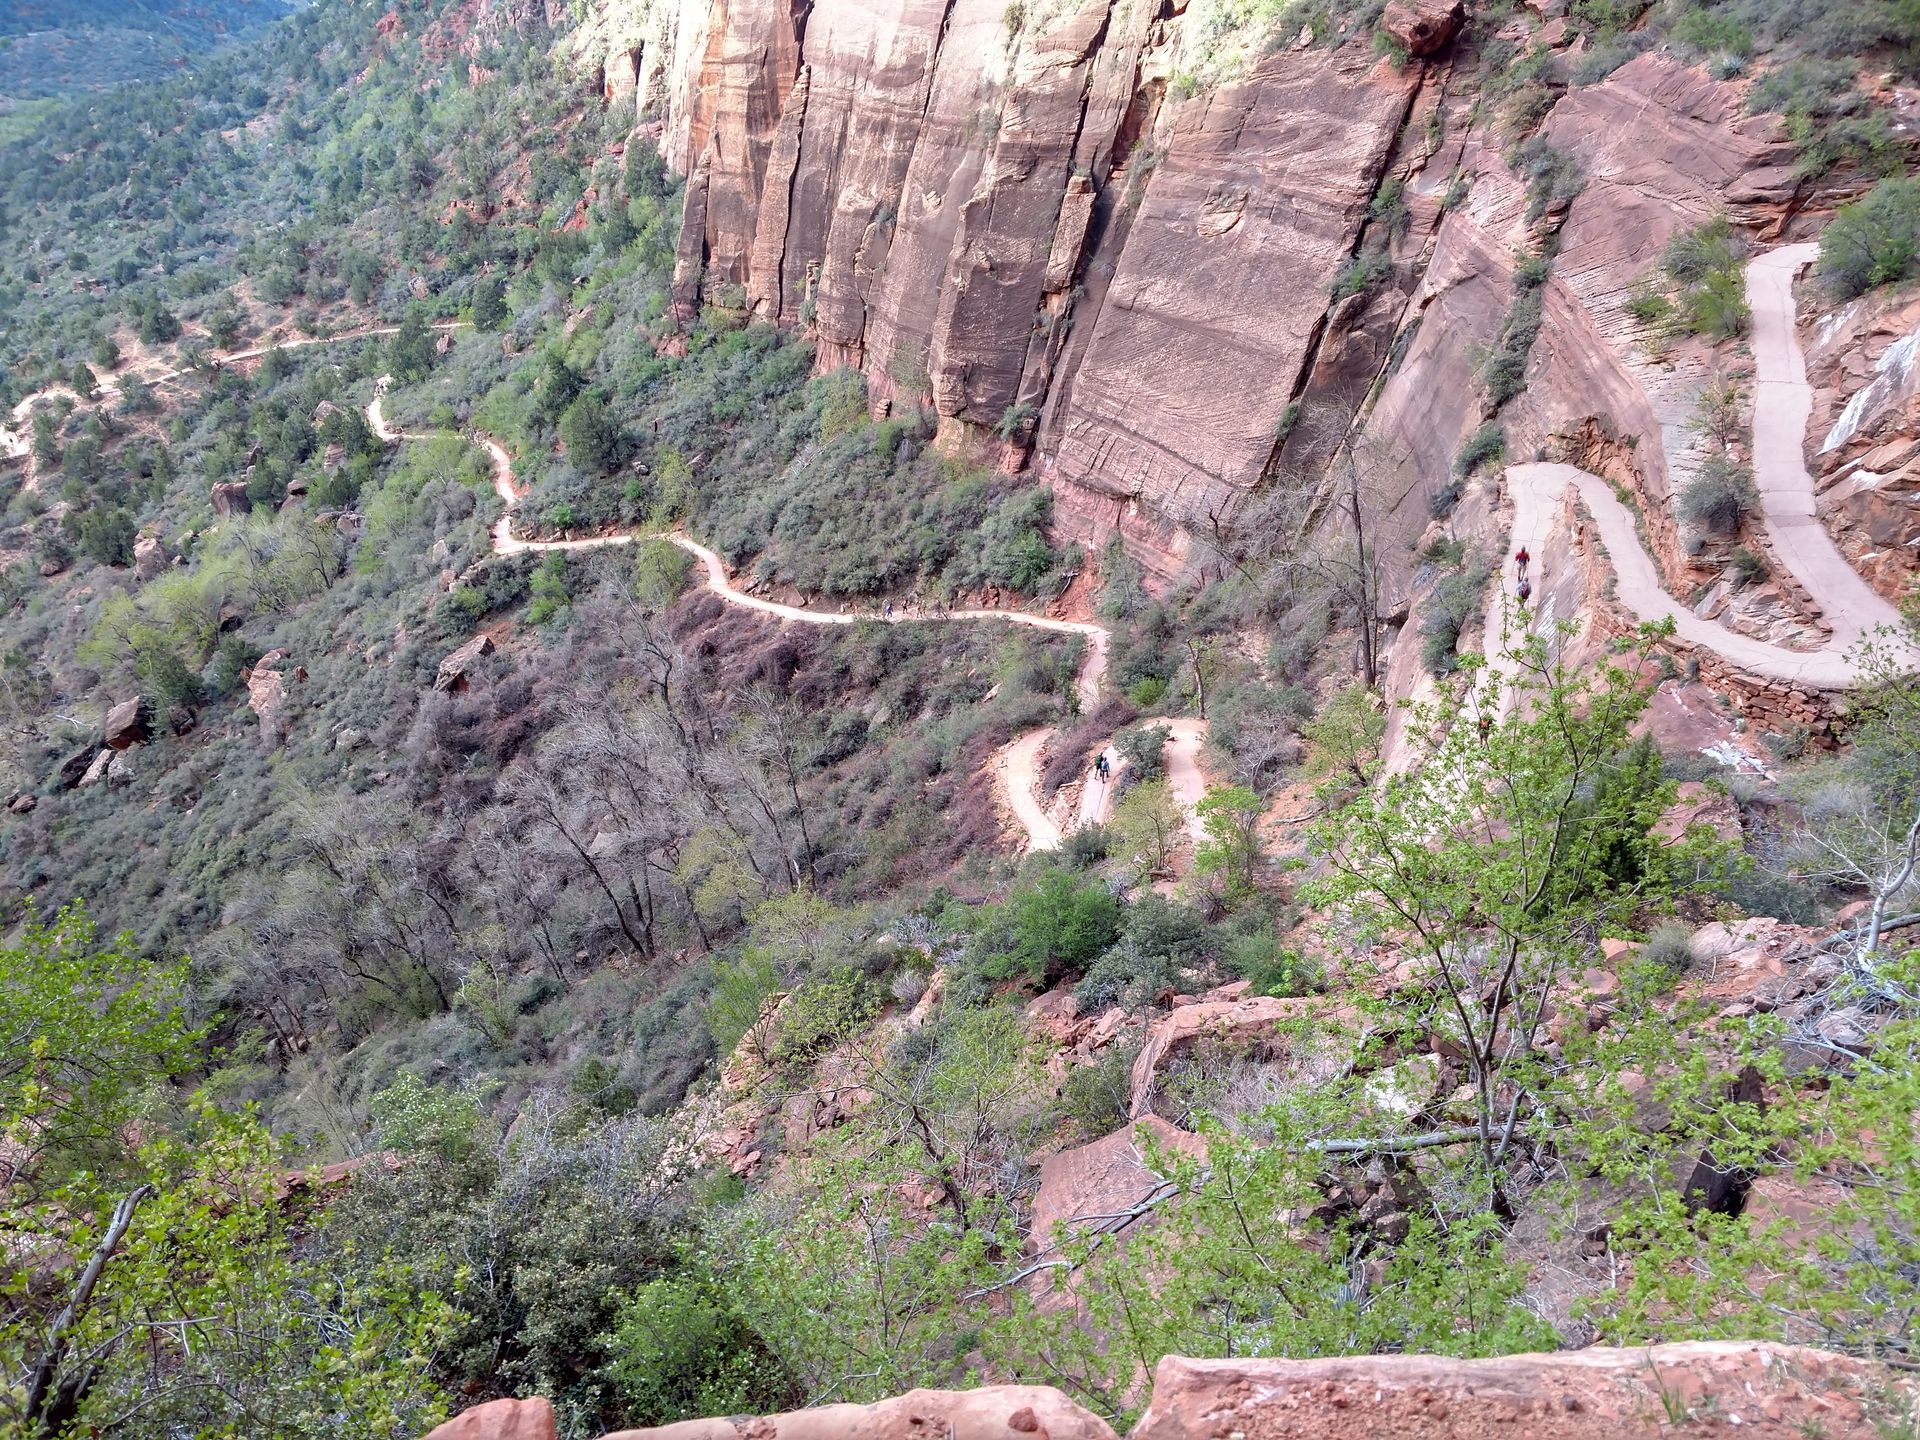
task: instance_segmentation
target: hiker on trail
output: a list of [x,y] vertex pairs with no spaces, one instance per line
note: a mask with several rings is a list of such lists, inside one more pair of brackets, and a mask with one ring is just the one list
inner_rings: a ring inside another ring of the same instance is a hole
[[1517,588],[1518,599],[1523,603],[1527,602],[1530,598],[1532,588],[1529,581],[1522,579]]
[[891,621],[893,617],[893,605],[890,600],[885,603],[884,610],[884,616],[886,620]]
[[1097,757],[1095,767],[1097,775],[1103,782],[1109,779],[1110,771],[1109,759],[1104,751]]
[[1518,579],[1524,583],[1526,579],[1530,556],[1528,551],[1523,545],[1514,556]]

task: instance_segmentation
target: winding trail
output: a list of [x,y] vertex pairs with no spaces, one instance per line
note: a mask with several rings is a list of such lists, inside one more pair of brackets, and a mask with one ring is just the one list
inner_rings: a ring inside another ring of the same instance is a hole
[[[728,603],[794,623],[843,626],[859,623],[997,622],[1083,637],[1084,655],[1075,677],[1075,693],[1082,711],[1090,713],[1099,703],[1111,636],[1104,626],[1011,610],[980,608],[886,614],[813,609],[771,600],[739,590],[722,556],[679,531],[628,532],[564,540],[528,540],[512,533],[512,511],[519,498],[509,453],[496,439],[476,430],[469,438],[490,456],[493,486],[504,508],[490,535],[495,554],[588,550],[663,538],[698,560],[704,568],[706,589]],[[1037,798],[1040,756],[1056,729],[1048,725],[1024,733],[1002,750],[995,767],[1008,808],[1026,835],[1029,852],[1059,849],[1066,832]],[[1172,731],[1164,756],[1170,783],[1186,814],[1190,834],[1200,834],[1193,808],[1205,794],[1205,780],[1197,758],[1208,733],[1205,719],[1182,718],[1167,722]],[[393,377],[381,376],[365,412],[370,430],[385,443],[431,438],[450,432],[409,432],[393,426],[384,415],[383,401]],[[1088,778],[1074,828],[1103,823],[1110,814],[1113,782]],[[1117,780],[1121,758],[1109,745],[1105,750]]]
[[[9,413],[8,423],[0,426],[0,460],[24,458],[31,453],[26,428],[36,404],[63,396],[77,403],[107,404],[121,399],[123,387],[110,377],[100,381],[94,399],[86,401],[69,385],[58,381],[17,401]],[[344,343],[362,339],[389,336],[399,333],[399,325],[365,327],[332,335],[298,337],[208,356],[209,363],[216,368],[261,358],[277,350]],[[146,373],[131,367],[119,373],[138,377],[147,385],[158,385],[190,372],[193,367],[180,366]],[[466,327],[469,321],[436,321],[427,328],[435,332]]]
[[[1860,684],[1859,644],[1884,626],[1897,631],[1902,621],[1895,607],[1876,593],[1840,553],[1816,515],[1815,486],[1804,459],[1804,436],[1813,398],[1798,337],[1792,286],[1796,275],[1818,256],[1816,244],[1782,246],[1753,258],[1746,268],[1746,291],[1753,318],[1751,343],[1755,361],[1753,468],[1765,530],[1775,557],[1814,599],[1830,631],[1826,645],[1811,651],[1791,650],[1741,634],[1698,615],[1667,592],[1657,566],[1642,544],[1633,516],[1605,480],[1568,464],[1534,463],[1509,466],[1505,473],[1515,512],[1510,550],[1523,546],[1544,555],[1562,497],[1571,485],[1594,519],[1616,575],[1618,599],[1638,621],[1674,620],[1678,636],[1758,678],[1813,690],[1838,691]],[[1489,657],[1500,619],[1496,612],[1488,616]]]

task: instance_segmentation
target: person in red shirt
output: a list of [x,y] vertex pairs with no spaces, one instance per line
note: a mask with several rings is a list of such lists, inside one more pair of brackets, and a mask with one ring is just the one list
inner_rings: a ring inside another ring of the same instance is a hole
[[1521,581],[1525,581],[1530,559],[1528,550],[1524,546],[1517,551],[1514,558],[1518,577]]

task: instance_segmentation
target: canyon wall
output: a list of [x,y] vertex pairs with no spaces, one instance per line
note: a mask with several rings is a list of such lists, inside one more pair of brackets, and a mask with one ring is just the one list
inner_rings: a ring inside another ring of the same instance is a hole
[[[1656,354],[1634,332],[1626,301],[1671,234],[1725,210],[1760,235],[1782,231],[1801,186],[1779,121],[1745,114],[1743,88],[1657,52],[1555,98],[1537,134],[1574,158],[1585,187],[1545,208],[1532,203],[1511,117],[1484,97],[1489,67],[1450,0],[1389,5],[1381,30],[1270,38],[1205,87],[1221,38],[1178,0],[599,0],[574,41],[618,100],[630,94],[688,184],[674,287],[683,322],[711,303],[812,332],[821,368],[861,367],[876,409],[925,407],[938,417],[942,444],[1049,480],[1060,533],[1096,546],[1117,532],[1159,582],[1206,565],[1262,486],[1313,492],[1341,445],[1366,449],[1369,500],[1393,541],[1416,540],[1462,440],[1488,418],[1478,369],[1513,299],[1515,254],[1557,247],[1525,390],[1500,416],[1511,456],[1569,458],[1637,491],[1664,564],[1683,571],[1661,441],[1681,442],[1710,367],[1690,353]],[[1574,44],[1566,26],[1523,8],[1500,31],[1516,45]]]

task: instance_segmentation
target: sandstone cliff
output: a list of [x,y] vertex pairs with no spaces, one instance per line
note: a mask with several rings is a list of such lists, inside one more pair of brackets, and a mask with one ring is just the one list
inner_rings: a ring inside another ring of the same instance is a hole
[[[1747,112],[1746,87],[1656,50],[1591,85],[1555,89],[1537,126],[1517,125],[1499,97],[1495,44],[1544,53],[1579,44],[1577,34],[1532,12],[1466,29],[1446,0],[1390,6],[1380,23],[1406,59],[1379,58],[1364,26],[1245,42],[1228,65],[1213,17],[1195,21],[1181,0],[599,0],[573,41],[616,101],[631,96],[688,182],[675,293],[683,319],[705,300],[813,331],[821,367],[862,367],[876,407],[929,407],[948,445],[1034,471],[1053,484],[1062,534],[1096,543],[1117,532],[1162,580],[1197,566],[1257,486],[1313,487],[1334,447],[1359,435],[1376,458],[1376,504],[1394,540],[1414,539],[1463,439],[1488,417],[1479,369],[1515,297],[1515,255],[1546,253],[1552,267],[1523,391],[1500,416],[1510,455],[1570,459],[1630,489],[1645,508],[1651,544],[1676,584],[1705,584],[1680,543],[1669,501],[1688,473],[1689,421],[1718,361],[1702,348],[1650,348],[1627,303],[1672,234],[1726,212],[1753,238],[1777,238],[1807,196],[1782,122]],[[1574,193],[1543,197],[1516,148],[1529,130],[1569,159]],[[1793,597],[1747,597],[1726,623],[1769,635],[1794,627]]]

